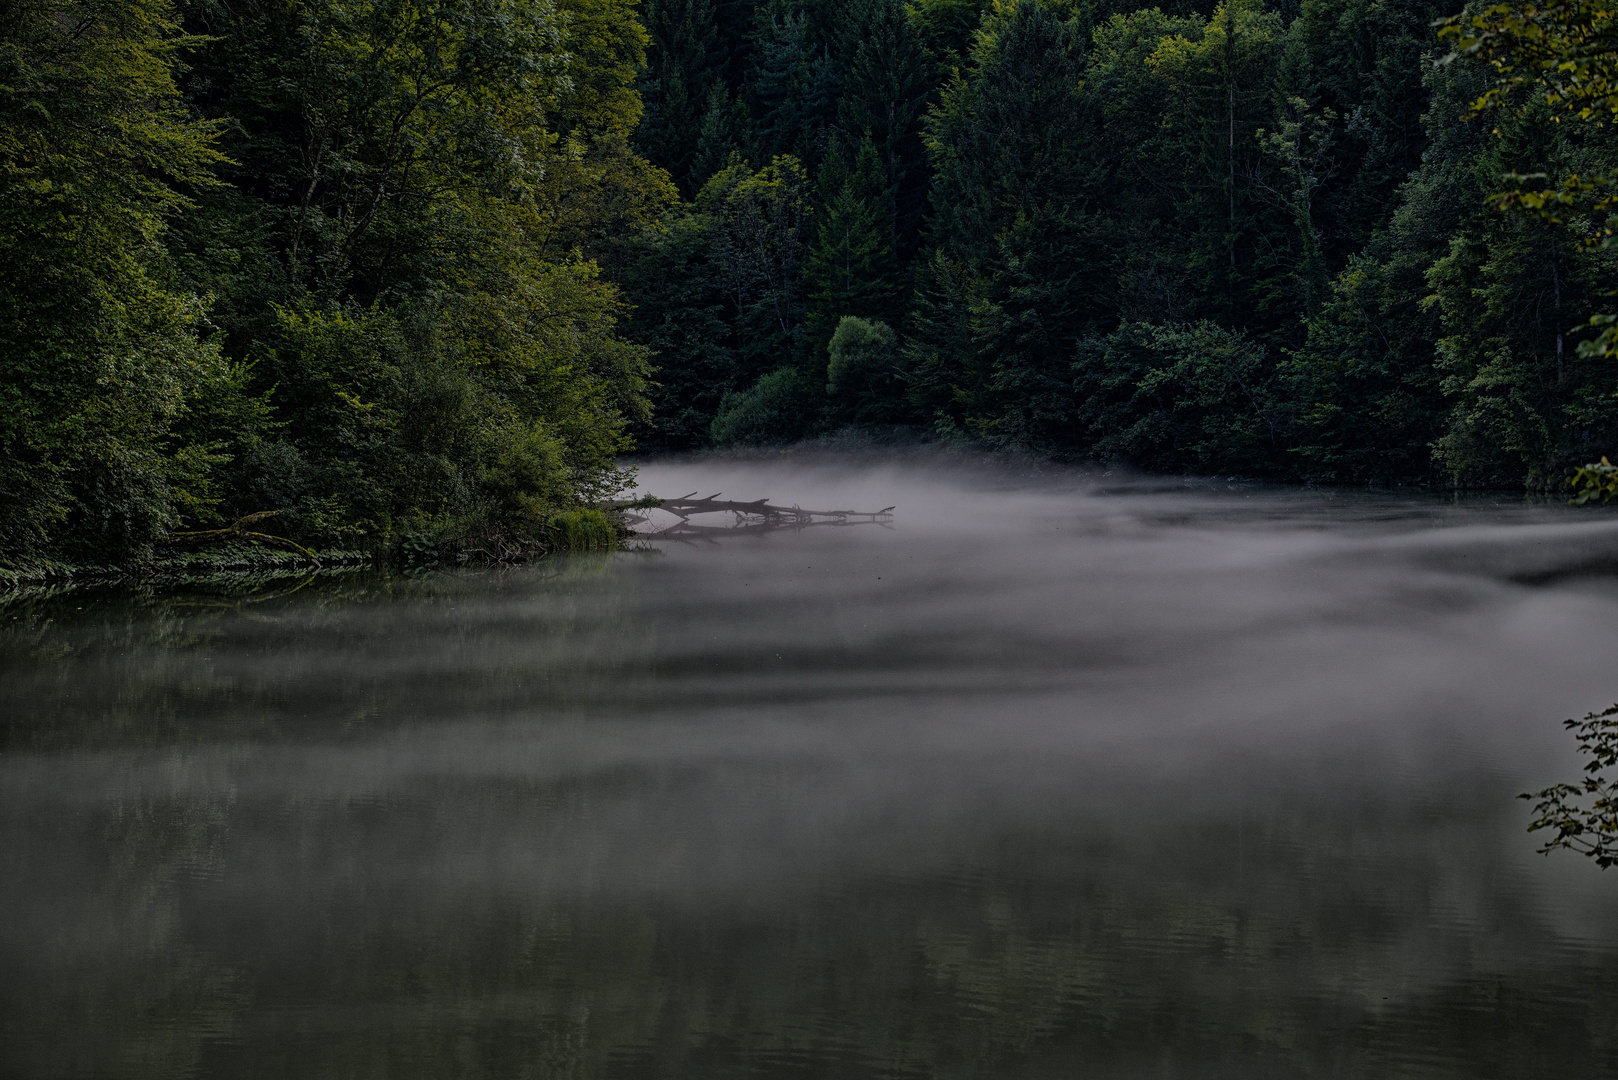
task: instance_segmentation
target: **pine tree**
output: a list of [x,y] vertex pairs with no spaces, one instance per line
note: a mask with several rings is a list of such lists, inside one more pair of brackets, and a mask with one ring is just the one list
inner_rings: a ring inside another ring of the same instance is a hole
[[841,147],[829,156],[820,178],[826,197],[808,260],[806,282],[809,303],[806,331],[809,355],[819,357],[842,316],[857,316],[878,319],[892,326],[899,320],[899,276],[891,243],[891,192],[878,150],[870,139],[861,139],[850,153]]
[[937,70],[914,29],[901,0],[865,0],[848,18],[839,36],[842,92],[837,107],[838,125],[849,137],[870,139],[880,153],[891,198],[889,246],[906,256],[917,247],[926,187],[925,154],[920,135],[920,123],[928,96],[936,83]]
[[770,0],[757,8],[746,92],[756,124],[757,145],[761,158],[789,154],[812,168],[817,167],[824,152],[826,133],[835,115],[838,88],[836,65],[805,8],[796,0]]
[[686,196],[693,195],[712,172],[693,169],[716,88],[722,94],[724,87],[713,71],[722,55],[713,0],[647,0],[642,12],[650,37],[647,67],[640,84],[646,111],[636,141],[652,162],[666,169]]
[[942,357],[933,357],[931,381],[949,383],[968,428],[996,442],[1055,447],[1071,440],[1072,356],[1078,338],[1110,316],[1111,274],[1116,252],[1095,204],[1112,188],[1105,161],[1095,159],[1096,122],[1080,93],[1084,54],[1078,27],[1033,0],[1024,0],[1000,13],[974,53],[974,71],[951,86],[928,123],[929,148],[937,169],[933,189],[934,229],[953,282],[974,282],[970,352],[952,357],[953,373],[939,369]]

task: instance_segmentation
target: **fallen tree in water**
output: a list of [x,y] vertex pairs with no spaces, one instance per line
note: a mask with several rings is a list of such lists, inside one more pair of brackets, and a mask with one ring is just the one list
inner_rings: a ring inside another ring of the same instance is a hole
[[[656,509],[675,515],[677,522],[664,528],[635,533],[640,537],[662,539],[689,539],[826,525],[891,524],[894,505],[872,512],[848,510],[821,511],[772,505],[767,497],[749,502],[721,500],[720,493],[697,499],[694,492],[682,498],[662,500],[650,498],[638,500],[619,508],[630,526],[650,524],[651,518],[634,511]],[[696,524],[691,518],[712,513],[728,513],[734,515],[734,523],[729,526]]]

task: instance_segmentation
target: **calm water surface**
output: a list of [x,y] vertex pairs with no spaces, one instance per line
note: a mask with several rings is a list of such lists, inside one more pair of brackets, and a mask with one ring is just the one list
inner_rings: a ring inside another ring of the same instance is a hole
[[779,456],[764,462],[693,461],[643,467],[642,488],[838,509],[899,505],[893,526],[828,527],[501,570],[318,578],[303,587],[12,597],[0,611],[0,1077],[400,1078],[1043,1077],[1611,1077],[1618,1074],[1618,878],[1572,856],[1537,857],[1516,792],[1574,776],[1578,764],[1559,720],[1618,700],[1618,517],[1498,502],[1228,486],[1127,485],[1091,474]]

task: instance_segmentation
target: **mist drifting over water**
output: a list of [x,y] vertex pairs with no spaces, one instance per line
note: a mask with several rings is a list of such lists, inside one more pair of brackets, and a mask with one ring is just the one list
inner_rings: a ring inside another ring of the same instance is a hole
[[837,510],[898,506],[893,523],[776,532],[521,568],[327,580],[261,603],[107,597],[12,602],[0,650],[0,846],[0,1072],[22,1076],[325,1075],[430,1076],[1117,1076],[1608,1075],[1618,1060],[1618,882],[1573,858],[1539,859],[1516,794],[1577,773],[1561,720],[1617,700],[1618,518],[1512,501],[1146,480],[918,455],[885,459],[795,454],[648,462],[640,489]]

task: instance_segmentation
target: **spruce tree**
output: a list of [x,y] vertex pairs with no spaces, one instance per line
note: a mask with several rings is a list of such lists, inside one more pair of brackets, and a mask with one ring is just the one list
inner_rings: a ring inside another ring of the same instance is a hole
[[1002,12],[974,55],[974,71],[951,86],[927,126],[936,173],[933,190],[934,228],[946,262],[958,265],[948,279],[983,282],[971,314],[971,350],[953,358],[953,373],[938,370],[941,358],[933,358],[931,379],[952,383],[968,429],[999,443],[1056,447],[1072,440],[1072,358],[1077,339],[1109,318],[1115,250],[1096,204],[1113,186],[1106,163],[1092,155],[1097,142],[1093,115],[1080,94],[1085,47],[1077,26],[1033,0],[1024,0]]
[[824,152],[826,133],[836,113],[837,66],[804,5],[792,0],[769,0],[757,9],[746,92],[756,124],[757,148],[762,159],[787,153],[813,168],[817,167]]
[[726,89],[722,82],[715,80],[710,86],[697,141],[688,172],[691,184],[699,190],[701,184],[721,169],[733,154],[745,154],[752,143],[752,125],[745,104]]
[[647,53],[647,67],[640,84],[646,111],[636,141],[650,161],[667,170],[686,196],[694,195],[711,171],[696,176],[693,169],[716,88],[723,94],[723,86],[714,73],[721,54],[713,0],[647,0],[642,13],[651,40]]
[[920,123],[928,97],[936,82],[937,67],[929,57],[900,0],[868,0],[854,9],[839,35],[841,95],[837,107],[838,126],[851,137],[870,139],[879,151],[893,205],[887,215],[892,226],[888,244],[897,252],[910,255],[918,244],[926,186],[925,157],[920,135]]
[[893,326],[899,320],[899,276],[891,242],[891,191],[879,152],[870,139],[861,139],[851,152],[839,146],[822,169],[822,190],[826,193],[807,267],[808,310],[806,332],[810,356],[820,357],[840,319],[845,316],[873,317]]

